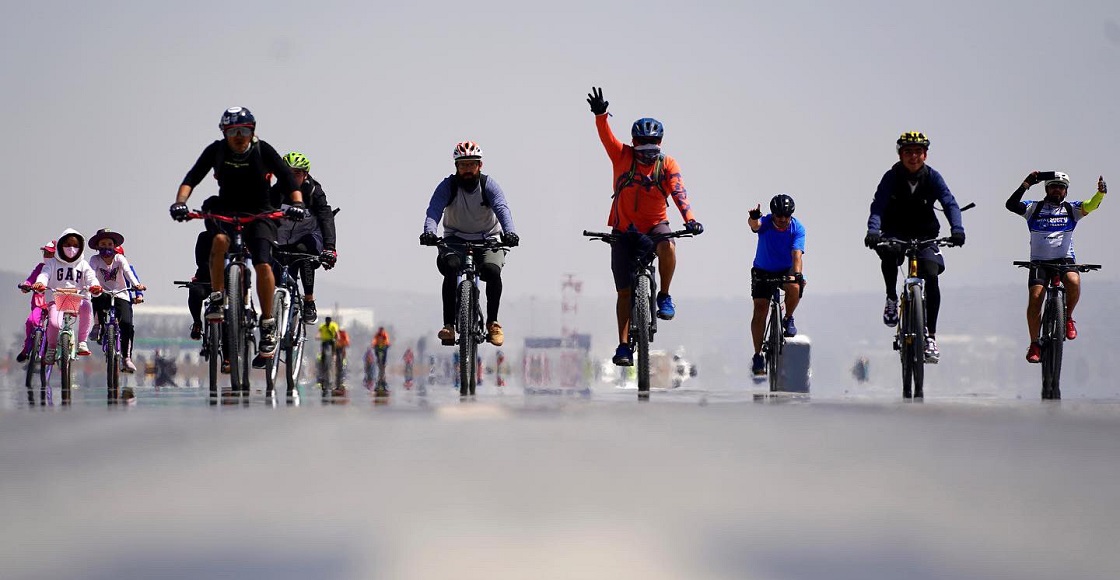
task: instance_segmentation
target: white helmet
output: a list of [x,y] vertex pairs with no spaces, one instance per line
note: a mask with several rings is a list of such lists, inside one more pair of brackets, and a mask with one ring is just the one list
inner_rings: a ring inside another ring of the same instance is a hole
[[482,160],[482,151],[478,144],[472,141],[465,141],[457,144],[456,145],[453,152],[453,157],[454,161],[463,160]]
[[1068,188],[1070,182],[1069,177],[1066,173],[1060,172],[1054,172],[1054,177],[1050,179],[1045,182],[1045,187],[1048,187],[1052,185],[1060,185],[1064,187]]

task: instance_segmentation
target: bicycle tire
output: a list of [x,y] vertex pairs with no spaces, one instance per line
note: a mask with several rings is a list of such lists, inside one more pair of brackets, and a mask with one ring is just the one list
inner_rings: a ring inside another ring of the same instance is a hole
[[465,279],[459,284],[459,306],[458,311],[459,349],[460,359],[459,364],[460,396],[467,396],[473,393],[471,385],[474,373],[475,347],[476,347],[472,305],[472,299],[474,295],[472,281]]
[[43,345],[43,340],[44,334],[41,327],[37,327],[33,330],[32,345],[28,355],[25,386],[29,389],[33,389],[32,383],[36,368],[39,364],[41,360],[41,352]]
[[118,351],[117,334],[117,330],[115,326],[106,324],[102,334],[102,338],[105,342],[107,350],[106,353],[106,360],[107,402],[110,404],[116,403],[119,398],[119,385],[120,359]]
[[913,368],[909,353],[910,342],[912,333],[911,328],[912,322],[908,316],[911,309],[908,296],[904,292],[899,304],[899,318],[895,340],[899,354],[902,373],[902,393],[903,399],[912,399]]
[[68,331],[60,334],[58,343],[59,353],[58,357],[60,369],[60,379],[62,391],[62,403],[66,404],[70,403],[72,384],[71,366],[72,346],[72,336]]
[[926,342],[925,311],[924,299],[921,286],[914,285],[909,288],[911,310],[910,308],[911,330],[913,338],[910,343],[909,355],[911,360],[913,389],[913,398],[924,398],[924,373]]
[[1065,324],[1064,297],[1061,292],[1048,289],[1043,318],[1041,347],[1042,363],[1042,377],[1043,381],[1042,400],[1053,400],[1060,399],[1060,377]]
[[286,369],[285,376],[287,387],[287,396],[292,397],[296,391],[303,361],[303,352],[305,340],[305,329],[302,319],[302,301],[293,301],[291,315],[292,322],[289,326],[290,337],[285,348]]
[[636,359],[638,388],[639,396],[648,396],[650,389],[650,366],[649,353],[651,313],[651,297],[650,280],[645,274],[637,277],[632,296],[632,323],[636,336],[630,338],[636,345],[633,355]]
[[[286,296],[287,291],[277,287],[273,297],[273,314],[274,318],[277,322],[277,335],[283,340],[286,334],[289,321]],[[276,378],[277,378],[280,362],[278,354],[274,354],[274,356],[266,359],[265,375],[266,383],[266,390],[265,395],[270,398],[274,396]]]
[[209,372],[209,388],[211,401],[215,403],[220,396],[219,376],[223,356],[221,347],[222,333],[222,325],[220,321],[207,321],[207,352]]
[[782,339],[781,312],[779,305],[772,301],[767,329],[767,337],[768,345],[766,358],[769,386],[771,392],[777,392],[781,390],[780,385]]
[[331,362],[334,358],[335,346],[329,342],[326,349],[321,349],[319,364],[319,385],[324,399],[330,395],[332,388],[332,374],[334,366]]
[[[250,395],[251,382],[250,378],[252,357],[250,355],[250,343],[254,344],[253,352],[258,352],[255,347],[255,343],[246,335],[242,341],[242,350],[241,363],[242,369],[240,389],[241,395],[247,399]],[[245,332],[250,333],[252,332],[249,326],[245,324]]]
[[245,378],[242,374],[242,363],[241,358],[245,350],[245,338],[243,333],[244,299],[241,268],[237,266],[230,266],[226,272],[226,311],[226,332],[230,363],[231,390],[235,395],[240,392]]

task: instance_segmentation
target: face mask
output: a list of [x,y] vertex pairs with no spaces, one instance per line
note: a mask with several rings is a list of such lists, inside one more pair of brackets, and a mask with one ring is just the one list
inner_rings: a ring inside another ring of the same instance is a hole
[[72,259],[76,257],[79,254],[80,248],[67,246],[63,248],[63,253],[67,258]]
[[661,147],[657,144],[643,144],[634,146],[634,153],[639,162],[646,164],[654,163],[657,159],[661,152]]
[[115,248],[99,248],[98,252],[99,252],[100,256],[105,257],[112,257],[115,253]]

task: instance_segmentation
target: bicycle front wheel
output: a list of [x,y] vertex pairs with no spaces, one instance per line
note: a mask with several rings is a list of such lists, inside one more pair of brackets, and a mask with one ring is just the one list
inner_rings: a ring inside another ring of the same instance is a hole
[[216,402],[220,395],[220,388],[218,383],[221,365],[223,356],[221,347],[222,333],[222,323],[219,321],[207,321],[207,328],[206,347],[208,362],[210,395],[212,402]]
[[232,266],[227,269],[226,278],[226,331],[230,368],[231,385],[233,394],[238,394],[248,380],[243,371],[242,358],[246,351],[247,346],[244,334],[244,299],[241,267]]
[[911,362],[914,398],[924,398],[924,372],[926,341],[925,312],[924,299],[921,286],[914,285],[909,288],[910,311],[908,315],[910,322],[910,334],[912,338],[909,345],[909,357]]
[[[277,335],[283,341],[287,334],[289,320],[288,313],[287,291],[279,288],[274,292],[273,303],[273,314],[274,318],[277,322]],[[278,368],[280,364],[280,358],[278,354],[274,354],[274,356],[266,359],[265,377],[266,381],[266,397],[270,397],[274,396],[275,384],[278,373]]]
[[637,277],[632,296],[632,326],[635,336],[631,337],[631,341],[635,344],[634,356],[636,360],[639,397],[648,396],[650,388],[650,365],[649,354],[651,311],[651,297],[650,280],[647,276],[643,275]]
[[119,387],[120,361],[118,349],[118,335],[116,326],[107,323],[102,334],[102,338],[107,346],[106,351],[106,365],[107,399],[108,404],[112,404],[117,402],[119,397]]
[[1041,336],[1042,374],[1043,383],[1042,394],[1042,400],[1057,400],[1061,398],[1060,389],[1060,379],[1064,342],[1065,319],[1064,298],[1061,293],[1050,291],[1047,297],[1043,317],[1043,324]]
[[913,365],[911,357],[910,346],[913,339],[912,321],[910,317],[911,306],[908,297],[905,293],[899,303],[899,321],[895,341],[895,347],[899,352],[902,374],[902,395],[904,399],[912,399]]
[[777,392],[781,390],[781,370],[782,340],[781,315],[780,306],[772,301],[767,329],[767,347],[766,360],[770,391]]
[[301,301],[293,301],[291,313],[291,322],[289,326],[289,337],[285,345],[287,396],[292,397],[296,391],[302,366],[305,337],[305,329],[302,319],[303,315]]
[[473,285],[470,280],[463,279],[459,285],[457,322],[459,334],[459,374],[460,396],[467,396],[473,393],[474,366],[477,344],[475,340],[475,332],[472,307],[474,298]]
[[60,368],[60,376],[62,392],[62,400],[63,404],[69,404],[71,397],[72,382],[71,367],[71,358],[73,354],[73,349],[72,335],[68,332],[64,332],[59,335],[58,347],[60,352],[58,357]]

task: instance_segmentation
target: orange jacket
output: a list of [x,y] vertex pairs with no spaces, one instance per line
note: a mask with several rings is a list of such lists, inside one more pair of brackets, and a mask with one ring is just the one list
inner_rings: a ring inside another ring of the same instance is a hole
[[[667,197],[671,196],[685,222],[695,220],[681,176],[678,164],[672,157],[664,156],[660,185],[651,178],[656,165],[635,164],[632,146],[624,144],[615,137],[609,125],[607,113],[594,117],[599,136],[612,163],[614,178],[614,188],[617,192],[613,199],[607,225],[617,230],[626,231],[632,223],[639,232],[647,233],[657,224],[668,221]],[[624,186],[633,167],[635,171],[633,182]]]

